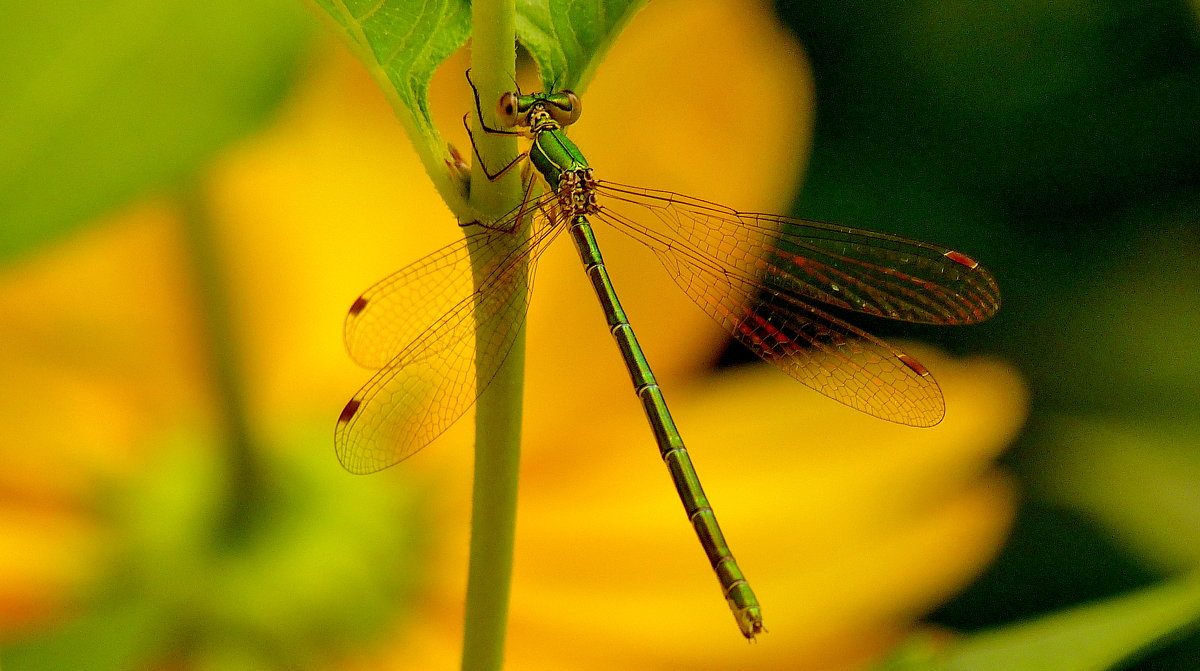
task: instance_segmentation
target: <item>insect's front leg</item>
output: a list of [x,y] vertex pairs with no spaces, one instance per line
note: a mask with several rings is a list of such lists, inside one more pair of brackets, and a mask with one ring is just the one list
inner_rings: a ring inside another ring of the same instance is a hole
[[[470,68],[466,72],[466,78],[472,90],[481,129],[490,134],[509,136],[521,136],[525,135],[521,131],[514,129],[495,129],[486,125],[482,112],[480,96],[477,88],[473,83],[470,76]],[[469,114],[464,116],[464,121]]]
[[[492,182],[496,181],[502,177],[528,155],[527,151],[519,154],[507,164],[495,173],[490,171],[481,156],[474,138],[469,122],[469,112],[463,115],[463,123],[469,137],[475,157],[488,180]],[[486,123],[482,114],[481,102],[478,90],[471,79],[469,68],[466,72],[466,77],[472,91],[480,127],[485,133],[506,136],[527,137],[526,133],[519,129],[504,130],[491,128]]]

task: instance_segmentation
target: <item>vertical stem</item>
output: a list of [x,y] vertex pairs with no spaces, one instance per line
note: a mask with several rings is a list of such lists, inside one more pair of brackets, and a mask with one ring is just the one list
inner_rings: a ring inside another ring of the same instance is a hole
[[257,500],[261,497],[263,486],[262,468],[254,445],[246,408],[240,352],[231,319],[232,311],[209,211],[199,184],[193,180],[184,185],[180,197],[183,207],[185,236],[194,278],[201,318],[202,340],[207,355],[219,420],[224,433],[228,476],[225,480],[229,489],[224,500],[222,539],[235,542],[245,534],[251,521]]
[[[462,662],[463,671],[494,671],[502,668],[515,534],[524,360],[524,331],[523,327],[508,357],[477,405],[470,552]],[[476,0],[472,4],[472,77],[480,93],[485,115],[492,116],[492,107],[503,91],[511,89],[515,73],[515,0]],[[494,219],[518,205],[521,195],[519,170],[490,183],[477,163],[472,171],[471,204],[475,211]],[[476,118],[473,137],[481,157],[493,171],[516,156],[516,139],[483,133]],[[477,342],[487,342],[490,336],[477,324]],[[519,244],[528,231],[523,229],[512,236],[512,244]],[[483,259],[475,259],[477,286]],[[488,126],[495,127],[494,119],[488,118]]]

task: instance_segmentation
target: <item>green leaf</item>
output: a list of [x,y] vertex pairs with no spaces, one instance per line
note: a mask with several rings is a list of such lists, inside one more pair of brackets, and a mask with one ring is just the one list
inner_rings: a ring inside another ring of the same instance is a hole
[[26,2],[0,0],[0,80],[5,84],[0,103],[0,261],[22,253],[151,189],[165,187],[197,170],[215,151],[263,122],[288,90],[311,22],[291,0],[208,0],[111,0],[88,2]]
[[636,12],[646,4],[647,0],[596,0],[592,2],[579,2],[571,0],[518,0],[517,31],[519,39],[539,64],[544,90],[570,89],[582,93],[599,63],[616,37]]
[[1114,668],[1119,664],[1156,648],[1200,622],[1200,575],[1191,575],[1132,593],[1059,612],[1034,620],[975,635],[953,646],[934,653],[927,637],[917,636],[879,668],[891,671],[926,669],[949,671],[1097,671]]
[[1030,465],[1031,485],[1044,496],[1080,510],[1103,524],[1122,545],[1135,551],[1144,562],[1169,571],[1180,571],[1200,564],[1200,456],[1195,449],[1200,443],[1200,425],[1192,412],[1182,413],[1174,420],[1127,419],[1114,417],[1051,417],[1043,422],[1044,430],[1035,459]]
[[[469,0],[428,0],[418,3],[407,0],[311,0],[337,23],[342,34],[380,86],[396,111],[436,188],[453,211],[461,215],[469,212],[462,183],[446,168],[450,156],[432,119],[428,105],[428,86],[436,67],[466,41],[471,28],[471,6]],[[617,34],[647,0],[599,0],[592,2],[561,0],[518,0],[516,25],[519,38],[539,64],[546,89],[572,88],[580,92]]]
[[77,618],[53,630],[31,639],[7,644],[0,653],[4,671],[51,671],[59,669],[85,668],[95,671],[119,671],[123,669],[148,668],[156,651],[153,642],[163,640],[167,634],[165,623],[168,614],[131,595],[122,595],[108,599]]
[[453,210],[460,213],[466,210],[461,185],[452,178],[445,163],[449,155],[432,120],[428,105],[429,83],[436,67],[464,43],[469,35],[471,10],[469,0],[426,0],[418,3],[407,0],[313,0],[316,4],[338,24],[344,38],[367,68],[388,98],[439,192]]

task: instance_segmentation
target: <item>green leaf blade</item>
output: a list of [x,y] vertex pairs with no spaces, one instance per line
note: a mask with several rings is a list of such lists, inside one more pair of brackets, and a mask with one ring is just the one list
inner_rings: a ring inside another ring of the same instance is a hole
[[973,635],[947,648],[939,649],[925,637],[915,636],[876,669],[880,671],[908,671],[927,670],[950,671],[1097,671],[1117,668],[1124,663],[1160,648],[1173,638],[1195,628],[1200,621],[1200,574],[1191,574],[1131,593],[1057,612],[1041,617]]
[[313,0],[316,5],[336,22],[347,41],[389,99],[432,180],[446,202],[459,214],[467,211],[461,185],[454,181],[446,168],[447,150],[433,122],[428,103],[429,83],[437,67],[466,41],[470,31],[470,3],[466,0],[434,0],[418,3],[401,0]]
[[576,2],[569,0],[518,0],[517,28],[518,38],[538,62],[545,90],[569,89],[582,93],[608,49],[624,27],[648,0],[597,0],[593,2]]

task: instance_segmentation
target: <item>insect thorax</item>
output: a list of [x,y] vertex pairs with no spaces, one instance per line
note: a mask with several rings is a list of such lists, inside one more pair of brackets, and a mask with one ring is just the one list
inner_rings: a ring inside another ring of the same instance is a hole
[[561,174],[557,190],[559,204],[564,210],[576,215],[593,214],[599,210],[595,193],[596,182],[591,168],[577,168],[563,171]]

